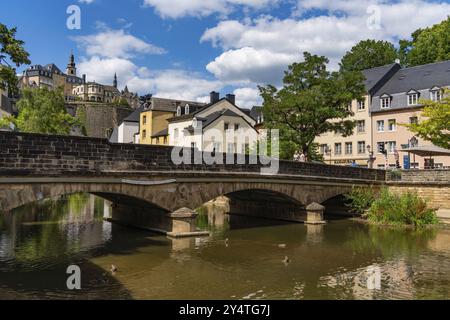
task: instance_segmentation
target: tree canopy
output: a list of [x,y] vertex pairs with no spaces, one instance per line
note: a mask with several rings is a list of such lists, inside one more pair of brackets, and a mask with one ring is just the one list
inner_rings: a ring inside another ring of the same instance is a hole
[[347,71],[329,72],[327,68],[328,58],[321,56],[314,55],[304,52],[304,62],[294,63],[288,67],[283,80],[284,87],[279,90],[272,85],[258,87],[264,100],[263,107],[264,118],[268,129],[280,129],[280,145],[282,158],[292,159],[293,152],[303,152],[309,160],[313,159],[314,151],[316,147],[314,141],[317,136],[330,131],[334,131],[346,136],[351,135],[355,126],[355,122],[347,118],[353,114],[347,107],[354,99],[361,99],[364,94],[363,75],[358,71]]
[[433,143],[434,145],[449,149],[450,149],[450,96],[448,92],[441,101],[436,101],[426,100],[422,101],[424,108],[422,114],[424,120],[414,124],[407,125],[408,128],[418,136]]
[[22,98],[16,103],[20,114],[16,117],[12,117],[2,120],[13,122],[20,131],[36,133],[66,135],[70,134],[71,130],[74,126],[81,126],[80,120],[71,116],[67,111],[65,107],[62,89],[50,90],[46,88],[27,88],[22,91]]
[[8,27],[0,23],[0,89],[7,90],[10,96],[17,94],[17,80],[15,67],[18,67],[23,64],[30,64],[29,56],[28,52],[24,50],[24,42],[20,40],[16,39],[17,28],[8,29]]
[[399,55],[404,66],[413,66],[437,62],[450,59],[450,15],[447,19],[436,25],[423,29],[416,30],[412,35],[412,40],[401,40],[400,42]]
[[340,63],[341,70],[352,71],[359,71],[394,63],[398,56],[397,51],[393,44],[387,41],[364,40],[353,46],[351,50],[346,53]]

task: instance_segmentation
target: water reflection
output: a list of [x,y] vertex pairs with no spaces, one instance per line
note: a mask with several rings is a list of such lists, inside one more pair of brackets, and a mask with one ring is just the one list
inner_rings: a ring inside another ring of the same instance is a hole
[[[103,220],[109,209],[108,203],[94,196],[79,194],[52,201],[44,201],[0,215],[0,298],[48,298],[137,299],[403,299],[429,298],[448,299],[450,287],[450,229],[440,228],[419,231],[370,226],[346,220],[334,220],[326,225],[280,224],[276,222],[226,214],[228,208],[221,201],[211,202],[200,210],[199,226],[212,231],[212,237],[174,239],[113,225]],[[82,290],[77,292],[68,291],[65,286],[67,266],[71,264],[78,264],[82,270]],[[368,283],[371,276],[370,270],[380,270],[380,287],[369,288]],[[112,263],[119,268],[114,275],[109,272]],[[289,258],[289,263],[284,263],[285,257]]]

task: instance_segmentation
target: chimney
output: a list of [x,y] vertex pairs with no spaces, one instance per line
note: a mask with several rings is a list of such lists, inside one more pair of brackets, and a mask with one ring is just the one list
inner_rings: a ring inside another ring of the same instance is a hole
[[217,92],[214,91],[210,93],[210,103],[213,104],[219,101],[220,99],[220,94]]
[[86,82],[86,74],[83,74],[82,77],[82,83],[85,84]]
[[230,103],[235,104],[235,95],[233,94],[228,94],[227,93],[226,98]]

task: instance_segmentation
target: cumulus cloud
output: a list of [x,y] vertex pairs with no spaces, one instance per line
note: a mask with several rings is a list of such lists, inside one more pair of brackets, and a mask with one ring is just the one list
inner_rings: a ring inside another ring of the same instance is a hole
[[153,7],[160,16],[164,18],[179,18],[187,16],[193,16],[198,17],[207,16],[215,13],[224,14],[229,14],[238,6],[256,9],[261,9],[277,3],[280,1],[278,0],[144,0],[144,5],[146,6]]
[[[396,43],[399,38],[408,38],[413,31],[440,22],[450,14],[450,4],[416,0],[411,1],[401,0],[391,4],[386,1],[348,0],[327,1],[323,0],[300,0],[298,6],[298,16],[282,19],[266,16],[244,21],[232,20],[220,21],[218,25],[205,31],[201,38],[201,42],[211,42],[213,46],[223,48],[223,53],[208,64],[206,68],[220,80],[238,84],[243,82],[279,84],[282,73],[290,63],[300,60],[304,51],[327,56],[330,60],[330,68],[337,69],[340,58],[355,44],[361,40],[369,39],[387,40]],[[367,23],[379,12],[379,24]],[[317,9],[327,13],[317,16]],[[309,13],[314,11],[316,15]]]
[[86,52],[90,56],[99,56],[109,58],[130,58],[137,54],[164,54],[166,51],[162,48],[146,42],[130,34],[125,33],[124,29],[118,30],[111,30],[104,26],[103,26],[101,31],[95,34],[83,36],[78,36],[73,38]]
[[247,108],[251,108],[254,106],[261,106],[263,102],[258,89],[257,88],[249,87],[245,87],[234,90],[233,94],[237,95],[236,96],[236,104],[241,107]]
[[79,3],[90,4],[94,2],[96,0],[78,0]]

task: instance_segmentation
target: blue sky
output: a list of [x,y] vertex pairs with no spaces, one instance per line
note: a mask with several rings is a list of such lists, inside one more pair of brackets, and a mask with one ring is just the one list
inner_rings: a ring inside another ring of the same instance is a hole
[[[120,86],[128,85],[130,89],[141,94],[152,93],[159,96],[204,101],[211,90],[218,90],[223,94],[234,92],[240,105],[246,107],[261,103],[256,85],[269,83],[279,85],[284,71],[289,63],[300,60],[303,50],[330,57],[330,68],[335,68],[341,56],[360,40],[369,38],[396,41],[400,38],[407,38],[414,30],[440,22],[450,14],[450,1],[412,0],[398,0],[393,2],[385,0],[179,0],[19,0],[8,2],[7,10],[0,10],[0,21],[10,27],[18,26],[18,37],[26,41],[26,48],[30,53],[33,64],[46,64],[52,62],[64,70],[71,50],[75,53],[80,75],[86,72],[88,79],[107,84],[111,83],[114,72],[118,73]],[[66,27],[67,9],[72,4],[81,8],[81,30],[70,30]]]

